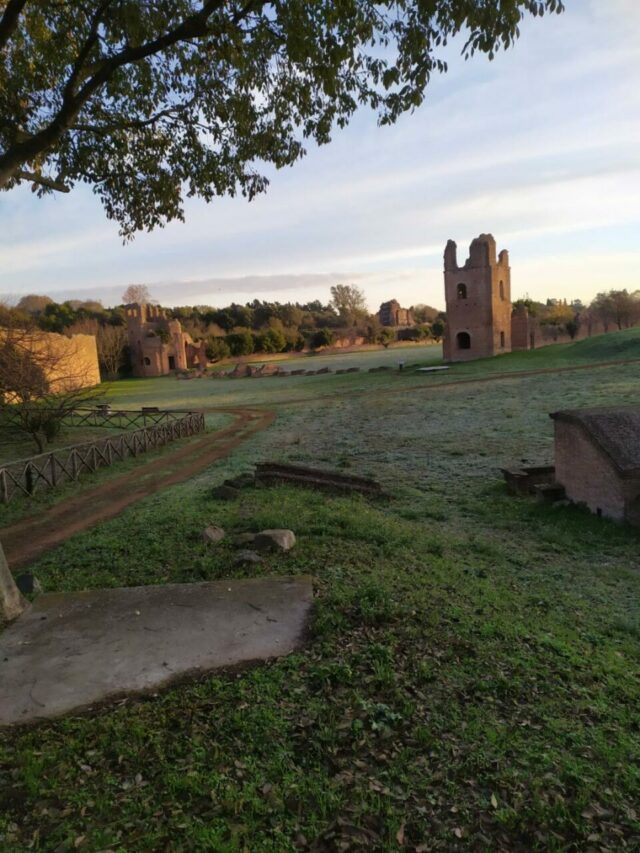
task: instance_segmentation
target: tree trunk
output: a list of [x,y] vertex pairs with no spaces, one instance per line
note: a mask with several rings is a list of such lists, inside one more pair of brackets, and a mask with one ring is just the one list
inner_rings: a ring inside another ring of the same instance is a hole
[[29,604],[23,597],[17,587],[14,580],[5,557],[4,552],[0,542],[0,622],[8,622],[18,617],[26,608]]

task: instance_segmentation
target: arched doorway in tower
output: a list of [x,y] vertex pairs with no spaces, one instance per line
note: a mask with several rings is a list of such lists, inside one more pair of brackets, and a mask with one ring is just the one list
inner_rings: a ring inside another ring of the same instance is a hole
[[459,332],[456,337],[457,348],[461,350],[467,350],[471,348],[471,339],[469,333],[465,332]]

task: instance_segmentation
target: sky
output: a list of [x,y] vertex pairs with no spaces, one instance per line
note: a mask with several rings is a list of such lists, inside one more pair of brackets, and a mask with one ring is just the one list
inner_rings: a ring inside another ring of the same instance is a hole
[[210,304],[217,307],[255,299],[289,301],[329,300],[332,283],[354,284],[364,290],[370,310],[394,297],[404,306],[425,303],[444,308],[442,256],[447,239],[456,239],[461,264],[472,238],[483,232],[493,232],[500,249],[510,249],[512,297],[581,299],[586,304],[602,289],[640,289],[640,0],[565,0],[565,14],[525,20],[516,46],[490,62],[485,56],[460,59],[461,41],[448,49],[449,72],[432,79],[424,104],[391,127],[378,128],[374,112],[363,110],[325,147],[308,146],[308,156],[290,168],[271,172],[268,192],[249,203],[242,198],[186,202],[186,223],[174,223],[123,245],[116,224],[108,221],[89,187],[39,199],[25,186],[0,195],[0,297],[14,302],[26,293],[44,293],[55,299],[99,299],[106,305],[118,304],[128,283],[144,283],[162,305]]

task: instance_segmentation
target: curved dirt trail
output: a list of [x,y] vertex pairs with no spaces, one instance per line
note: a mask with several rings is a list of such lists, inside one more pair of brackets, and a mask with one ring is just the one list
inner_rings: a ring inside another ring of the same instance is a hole
[[214,462],[224,458],[249,437],[255,433],[266,428],[273,422],[275,415],[272,411],[244,408],[219,408],[216,412],[235,415],[230,425],[191,442],[169,454],[137,467],[124,475],[110,479],[105,483],[61,501],[38,516],[26,518],[0,531],[0,537],[9,565],[14,569],[24,566],[73,535],[115,516],[128,506],[168,486],[186,480],[202,471]]
[[[76,533],[117,515],[126,507],[165,487],[188,479],[230,453],[251,435],[269,426],[276,416],[273,411],[256,408],[237,407],[217,408],[204,410],[235,415],[232,424],[214,433],[208,434],[165,456],[138,467],[133,471],[61,501],[38,517],[27,518],[0,531],[0,538],[10,565],[14,568],[24,566]],[[350,397],[380,396],[448,390],[460,386],[514,380],[527,377],[633,364],[640,359],[621,359],[612,361],[542,368],[469,377],[422,386],[412,385],[399,388],[365,389],[327,395],[278,399],[273,403],[284,406],[303,404],[313,401],[329,404]]]

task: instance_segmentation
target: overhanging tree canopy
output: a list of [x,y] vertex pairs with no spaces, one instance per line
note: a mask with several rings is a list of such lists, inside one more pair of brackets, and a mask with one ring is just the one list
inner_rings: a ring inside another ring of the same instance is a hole
[[118,221],[125,236],[183,217],[183,196],[198,195],[206,199],[241,192],[250,198],[265,189],[264,164],[286,167],[303,155],[305,138],[326,144],[334,127],[343,127],[360,103],[377,109],[381,123],[393,123],[401,113],[420,104],[431,73],[447,68],[438,52],[451,36],[465,31],[464,53],[492,53],[515,42],[523,15],[562,11],[562,0],[282,0],[278,2],[207,0],[9,0],[0,2],[0,189],[10,189],[25,180],[38,192],[67,191],[78,181],[92,185],[110,217]]

